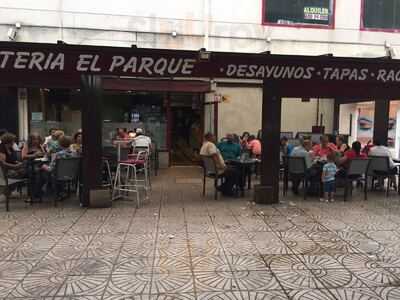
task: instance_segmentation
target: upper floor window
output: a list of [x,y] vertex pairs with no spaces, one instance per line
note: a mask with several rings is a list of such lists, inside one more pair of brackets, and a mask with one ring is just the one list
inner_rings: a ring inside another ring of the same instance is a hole
[[263,24],[274,25],[305,27],[310,27],[333,28],[334,24],[334,0],[263,0]]
[[400,30],[400,0],[363,0],[363,4],[362,29],[368,29],[387,30],[391,31]]

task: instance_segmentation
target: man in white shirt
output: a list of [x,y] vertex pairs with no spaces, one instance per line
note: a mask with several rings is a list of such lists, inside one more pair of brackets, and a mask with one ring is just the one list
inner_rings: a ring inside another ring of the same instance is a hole
[[370,149],[369,155],[374,156],[384,157],[388,157],[389,159],[389,164],[391,170],[395,169],[395,166],[393,160],[392,155],[390,151],[385,145],[383,142],[378,139],[377,138],[374,142],[374,144],[375,146]]
[[[374,140],[374,144],[375,146],[371,148],[368,155],[372,156],[387,157],[389,158],[389,164],[390,172],[392,175],[392,183],[394,184],[394,188],[397,189],[396,180],[395,176],[398,172],[397,168],[395,165],[393,161],[392,155],[390,151],[385,145],[385,143],[380,138]],[[384,184],[382,180],[378,183],[378,187],[382,188]]]
[[137,128],[136,131],[136,136],[133,141],[133,145],[134,147],[147,148],[150,150],[151,146],[151,138],[143,134],[143,130],[141,128]]

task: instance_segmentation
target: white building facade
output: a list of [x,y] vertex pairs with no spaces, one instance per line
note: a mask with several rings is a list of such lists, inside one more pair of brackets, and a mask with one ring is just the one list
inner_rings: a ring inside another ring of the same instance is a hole
[[[309,55],[327,55],[354,57],[382,57],[388,54],[395,57],[400,51],[400,43],[397,20],[388,21],[385,14],[388,9],[381,1],[363,0],[298,0],[296,5],[291,5],[295,1],[275,0],[161,0],[116,0],[112,1],[94,0],[17,0],[0,0],[0,40],[11,40],[26,42],[55,43],[58,39],[70,44],[99,45],[129,47],[133,45],[142,48],[164,48],[197,50],[203,47],[210,51],[221,51],[259,53],[269,51],[274,54]],[[262,91],[259,86],[260,82],[242,82],[235,87],[236,81],[228,82],[222,80],[216,82],[212,93],[205,95],[209,102],[216,99],[215,95],[219,95],[228,100],[221,103],[218,108],[218,131],[220,136],[229,132],[240,133],[244,131],[255,133],[261,128],[261,113]],[[282,110],[282,131],[298,132],[311,131],[312,125],[324,125],[327,133],[332,132],[333,120],[333,101],[321,99],[302,103],[300,99],[284,99]],[[212,130],[214,114],[210,105],[205,113],[205,130]],[[399,13],[400,3],[390,11]],[[27,122],[21,119],[20,124]]]

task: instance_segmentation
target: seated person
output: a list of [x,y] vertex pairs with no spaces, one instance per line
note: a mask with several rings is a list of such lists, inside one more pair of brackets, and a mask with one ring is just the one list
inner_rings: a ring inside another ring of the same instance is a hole
[[66,136],[62,136],[59,140],[59,149],[52,157],[49,165],[44,165],[42,166],[42,170],[49,172],[53,171],[55,167],[57,159],[66,158],[76,157],[76,153],[72,152],[70,148],[71,146],[72,141],[70,137]]
[[372,156],[388,157],[389,159],[389,167],[393,173],[396,173],[396,168],[390,150],[386,147],[386,143],[385,143],[380,139],[378,138],[374,140],[374,145],[369,151],[369,155]]
[[41,143],[43,141],[42,140],[39,134],[33,133],[28,138],[28,142],[24,144],[21,155],[23,160],[30,159],[34,159],[43,156],[45,152],[43,147]]
[[247,145],[248,139],[250,135],[250,133],[248,132],[243,132],[242,136],[240,138],[240,144],[243,150],[247,149]]
[[[59,140],[59,147],[60,147],[58,151],[52,155],[51,159],[50,164],[46,165],[46,164],[42,166],[41,170],[42,170],[38,184],[36,196],[40,198],[42,193],[43,187],[47,182],[52,182],[52,180],[56,166],[57,160],[62,159],[76,157],[77,155],[76,153],[71,151],[71,147],[72,139],[67,136],[62,136]],[[56,192],[56,196],[61,199],[64,195],[61,194],[61,190],[62,186],[58,185],[58,183],[55,183]]]
[[235,168],[226,166],[221,154],[215,144],[215,136],[211,133],[207,133],[204,137],[204,141],[202,146],[200,150],[200,155],[203,156],[211,157],[215,163],[217,173],[219,173],[215,175],[223,175],[224,181],[222,185],[218,189],[225,195],[230,196],[234,196],[234,186],[238,185],[240,173]]
[[[293,149],[290,156],[295,157],[304,157],[307,171],[305,172],[308,172],[312,166],[312,155],[311,151],[312,147],[312,143],[310,139],[301,139],[301,144]],[[298,194],[298,187],[300,183],[300,179],[293,178],[292,183],[292,190],[294,194]]]
[[346,151],[350,150],[350,148],[346,141],[344,137],[340,135],[336,136],[336,146],[339,153],[343,156],[343,155]]
[[1,141],[0,148],[0,167],[3,167],[7,177],[16,179],[26,177],[26,170],[25,166],[22,162],[18,162],[17,153],[14,149],[13,146],[16,140],[16,136],[10,133],[5,133],[0,137]]
[[51,155],[51,154],[55,153],[60,150],[59,141],[59,140],[63,135],[64,137],[64,132],[60,130],[57,130],[53,132],[53,134],[48,142],[46,146],[47,153]]
[[282,137],[280,141],[281,151],[282,155],[286,156],[290,155],[293,150],[294,146],[288,143],[288,138],[284,136],[285,137]]
[[334,144],[329,142],[329,137],[325,135],[323,135],[320,137],[320,141],[321,143],[316,145],[312,148],[314,156],[316,157],[327,158],[328,155],[333,152],[337,152],[337,148]]
[[129,137],[127,132],[126,128],[117,128],[116,130],[116,134],[114,138],[116,140],[124,140],[128,138]]
[[44,141],[43,145],[46,149],[48,143],[52,138],[54,134],[58,129],[54,128],[51,128],[49,131],[49,135],[45,137],[45,141]]
[[79,155],[82,153],[82,132],[80,132],[78,131],[74,136],[74,142],[70,147],[71,151]]
[[225,139],[219,143],[218,143],[217,147],[219,150],[224,160],[231,160],[236,159],[241,156],[240,155],[241,153],[241,149],[240,145],[233,142],[233,135],[231,134],[227,134]]
[[137,128],[136,131],[136,136],[133,140],[132,144],[134,147],[147,148],[150,150],[152,141],[150,137],[146,136],[141,128]]
[[[398,170],[394,163],[391,152],[390,151],[387,147],[385,142],[381,139],[377,137],[374,141],[374,145],[371,149],[370,147],[369,154],[367,155],[371,156],[388,157],[389,159],[389,171],[391,175],[392,173],[391,179],[391,181],[394,185],[395,190],[396,188],[396,180],[395,175],[397,174]],[[381,181],[378,183],[382,188],[383,186],[383,181]]]
[[250,135],[248,139],[247,146],[248,150],[250,150],[252,158],[253,157],[259,158],[261,157],[262,147],[260,140],[256,139],[257,138],[253,135]]
[[357,158],[367,158],[367,156],[366,154],[361,152],[361,146],[360,142],[356,141],[352,143],[352,149],[345,152],[343,157],[339,159],[339,165],[346,169],[349,167],[350,163],[351,160]]

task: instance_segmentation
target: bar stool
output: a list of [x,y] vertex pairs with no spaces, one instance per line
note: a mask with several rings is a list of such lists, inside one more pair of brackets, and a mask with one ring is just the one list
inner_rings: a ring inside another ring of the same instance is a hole
[[140,205],[140,200],[139,187],[137,177],[137,172],[136,163],[137,161],[133,159],[129,159],[129,148],[121,148],[120,155],[120,160],[118,161],[117,168],[115,176],[113,189],[112,194],[112,200],[115,200],[121,198],[130,193],[135,193],[136,195],[137,209]]
[[149,155],[148,151],[139,151],[139,152],[129,155],[129,161],[135,165],[137,173],[135,174],[143,174],[144,178],[145,179],[137,179],[137,182],[140,182],[139,187],[143,188],[145,192],[146,199],[148,199],[148,190],[151,190],[151,183],[149,169]]
[[109,160],[107,157],[103,157],[102,160],[103,167],[102,165],[103,173],[104,175],[106,180],[104,182],[102,186],[105,187],[110,187],[111,191],[113,188],[113,182],[111,170]]

